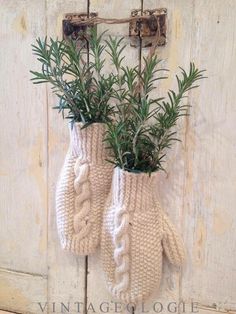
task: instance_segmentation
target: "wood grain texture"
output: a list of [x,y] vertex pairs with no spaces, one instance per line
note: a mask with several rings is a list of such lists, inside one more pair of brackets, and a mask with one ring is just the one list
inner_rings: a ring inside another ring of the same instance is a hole
[[0,309],[5,310],[11,311],[19,313],[27,313],[32,314],[40,312],[40,308],[38,302],[41,302],[43,306],[47,300],[47,277],[43,275],[37,274],[29,274],[17,272],[12,271],[0,270]]
[[[52,108],[58,101],[45,86],[33,86],[30,80],[29,69],[37,69],[38,65],[32,55],[30,45],[39,36],[61,37],[61,23],[64,14],[70,12],[86,12],[88,2],[75,0],[32,0],[10,1],[0,0],[1,13],[0,34],[0,67],[3,86],[0,90],[1,121],[0,142],[0,187],[1,191],[0,214],[0,310],[22,313],[40,313],[38,302],[44,307],[46,301],[45,313],[62,313],[61,303],[70,304],[70,313],[78,313],[78,309],[74,302],[87,302],[88,311],[84,311],[81,304],[80,313],[104,312],[115,313],[115,306],[118,311],[125,305],[116,305],[106,289],[98,253],[88,258],[88,270],[84,259],[62,251],[60,247],[56,227],[54,194],[56,182],[67,150],[69,136],[66,122]],[[162,285],[143,306],[139,306],[133,313],[140,314],[148,310],[153,313],[153,302],[161,302],[165,309],[168,302],[199,302],[199,314],[226,313],[236,313],[236,221],[234,208],[236,203],[235,187],[236,183],[235,125],[236,115],[235,105],[236,93],[236,45],[236,2],[232,0],[212,0],[206,1],[182,0],[178,1],[166,0],[143,0],[144,9],[166,7],[168,11],[167,45],[157,49],[157,55],[164,60],[164,65],[170,69],[170,79],[157,86],[159,94],[176,85],[173,78],[179,64],[187,69],[189,61],[194,61],[199,67],[207,69],[208,79],[202,83],[200,89],[190,94],[191,116],[181,121],[178,128],[182,143],[176,144],[169,154],[166,166],[168,175],[161,173],[157,191],[162,205],[184,236],[188,257],[182,271],[175,269],[165,262]],[[132,9],[141,7],[141,0],[124,1],[90,0],[90,11],[95,11],[102,17],[128,17]],[[98,25],[99,33],[109,28],[108,35],[124,36],[127,44],[126,63],[132,65],[139,62],[139,50],[129,47],[128,24],[118,25]],[[142,56],[148,55],[148,49],[142,49]],[[133,312],[124,309],[121,313]]]
[[0,189],[1,193],[0,212],[0,266],[2,270],[0,274],[0,308],[8,309],[19,312],[27,311],[34,312],[32,303],[38,299],[46,299],[46,280],[41,277],[47,275],[47,129],[46,92],[45,87],[34,87],[30,81],[30,68],[37,67],[30,46],[36,36],[45,36],[45,1],[31,0],[33,1],[0,1],[1,12],[0,31],[0,40],[1,44],[0,55],[1,82],[0,97],[0,116],[1,120],[0,143]]
[[4,311],[0,310],[0,314],[16,314],[14,312]]
[[[22,271],[45,273],[47,269],[46,262],[47,249],[46,245],[47,229],[47,186],[46,182],[47,152],[47,146],[46,137],[47,129],[45,91],[45,87],[35,88],[31,84],[29,68],[37,66],[31,52],[31,44],[36,34],[43,36],[45,30],[44,9],[44,0],[40,4],[36,1],[22,1],[16,5],[17,1],[5,2],[1,0],[1,15],[0,38],[1,42],[0,59],[1,77],[3,86],[0,90],[1,116],[0,168],[1,182],[1,203],[0,236],[3,243],[0,248],[0,266]],[[36,9],[41,16],[40,20],[36,18]],[[30,13],[24,8],[27,3]]]
[[235,103],[236,91],[236,78],[233,73],[236,66],[236,60],[235,56],[236,46],[235,19],[236,5],[235,1],[227,1],[227,5],[218,0],[209,2],[207,11],[205,1],[194,2],[194,16],[192,28],[192,41],[191,56],[194,61],[202,67],[207,69],[208,78],[197,92],[193,92],[190,99],[192,106],[192,115],[188,120],[185,150],[186,166],[184,196],[184,223],[183,228],[188,249],[188,260],[182,281],[182,298],[186,300],[190,299],[199,300],[202,304],[211,306],[216,304],[218,309],[236,309],[236,270],[235,266],[236,256],[236,222],[234,205],[236,201],[235,187],[236,181],[236,174],[235,167],[236,163],[235,144],[236,131],[234,126],[236,117]]
[[[49,168],[48,172],[49,188],[49,202],[48,239],[48,265],[49,269],[48,290],[48,301],[50,305],[54,301],[56,304],[55,312],[60,313],[61,309],[60,302],[71,303],[70,313],[76,313],[77,309],[76,306],[71,307],[74,302],[84,302],[85,293],[85,258],[76,256],[68,252],[63,251],[60,246],[57,232],[55,210],[55,189],[57,181],[69,144],[69,132],[67,120],[63,120],[62,116],[57,113],[57,111],[52,109],[58,101],[57,97],[53,95],[48,85],[48,150]],[[62,38],[62,20],[66,13],[75,12],[86,12],[88,2],[73,0],[68,1],[58,0],[51,1],[47,0],[47,37]]]

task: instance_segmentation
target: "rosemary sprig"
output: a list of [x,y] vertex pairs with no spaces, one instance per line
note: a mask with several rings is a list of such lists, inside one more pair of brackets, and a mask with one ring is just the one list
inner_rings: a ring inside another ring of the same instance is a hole
[[[191,89],[198,87],[197,83],[204,78],[204,71],[196,68],[194,63],[190,63],[190,67],[188,72],[181,68],[181,74],[176,76],[177,84],[177,91],[169,90],[166,97],[151,98],[151,94],[155,89],[155,82],[168,78],[165,74],[167,70],[160,67],[161,61],[155,56],[144,60],[144,68],[124,66],[124,58],[125,46],[122,38],[113,38],[109,35],[108,40],[103,41],[103,34],[98,36],[96,30],[92,30],[90,36],[90,54],[89,63],[85,62],[86,56],[83,49],[79,49],[73,41],[38,39],[33,47],[33,52],[42,66],[40,72],[32,71],[33,76],[32,80],[34,84],[50,83],[53,91],[59,98],[58,105],[54,107],[64,116],[66,111],[66,118],[70,119],[72,123],[82,121],[85,127],[92,123],[99,122],[106,123],[108,127],[106,138],[109,148],[113,151],[113,159],[108,160],[116,166],[131,172],[151,172],[159,170],[164,170],[163,165],[167,149],[171,148],[173,143],[179,140],[176,135],[175,127],[180,117],[188,115],[189,104],[183,101]],[[107,60],[105,53],[109,55],[114,67],[108,74],[102,73]],[[115,98],[115,104],[110,100]]]
[[166,149],[170,148],[174,142],[179,140],[174,129],[179,118],[188,115],[188,109],[189,105],[182,101],[190,90],[199,86],[195,83],[204,78],[204,71],[196,68],[194,63],[190,63],[190,68],[188,72],[181,68],[181,74],[176,76],[178,88],[178,91],[169,90],[167,100],[162,97],[151,99],[150,94],[155,88],[155,81],[166,79],[166,75],[162,75],[168,70],[162,68],[158,68],[161,62],[155,55],[148,59],[144,59],[144,68],[140,72],[137,67],[122,66],[123,57],[120,54],[114,58],[113,52],[118,45],[122,47],[122,40],[118,42],[115,38],[108,47],[113,62],[117,70],[120,94],[116,97],[118,112],[117,119],[111,123],[108,123],[108,129],[106,139],[109,147],[113,152],[113,159],[108,160],[114,164],[114,165],[131,172],[145,172],[150,173],[159,170],[164,170],[163,163],[165,161]]
[[110,99],[114,93],[113,87],[117,79],[113,73],[105,74],[102,71],[105,61],[103,54],[106,47],[102,42],[102,35],[98,36],[96,31],[92,30],[90,36],[90,53],[92,61],[88,64],[84,60],[86,52],[82,49],[78,49],[77,45],[72,41],[58,40],[37,39],[35,45],[32,45],[33,51],[41,65],[41,71],[30,71],[33,75],[32,80],[34,84],[49,83],[51,84],[53,92],[58,96],[59,100],[58,104],[54,108],[61,112],[64,116],[66,111],[66,118],[70,119],[72,123],[77,122],[83,122],[85,126],[97,122],[104,123],[110,121],[114,109],[110,102]]

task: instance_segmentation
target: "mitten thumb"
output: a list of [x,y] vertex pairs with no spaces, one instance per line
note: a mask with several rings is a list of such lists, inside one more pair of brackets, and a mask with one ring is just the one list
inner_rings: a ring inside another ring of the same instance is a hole
[[171,263],[176,266],[179,266],[183,264],[185,257],[185,251],[182,239],[181,238],[177,232],[174,226],[169,219],[164,213],[163,215],[163,237],[162,242],[165,254]]

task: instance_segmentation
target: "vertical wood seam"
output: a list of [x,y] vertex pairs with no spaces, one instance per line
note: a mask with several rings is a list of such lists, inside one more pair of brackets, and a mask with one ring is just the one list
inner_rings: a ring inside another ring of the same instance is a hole
[[[47,190],[46,197],[47,211],[46,215],[47,225],[47,251],[46,255],[47,271],[47,278],[46,289],[47,301],[49,305],[49,260],[48,256],[49,242],[49,229],[50,227],[49,222],[50,224],[49,217],[49,207],[50,209],[49,202],[49,111],[48,113],[49,107],[48,87],[47,83],[45,88],[46,111],[46,126],[47,124],[46,133],[46,161],[46,180]],[[48,23],[47,8],[48,8],[47,4],[47,0],[43,0],[45,1],[44,9],[45,13],[45,32],[47,36],[48,34]],[[47,313],[49,314],[49,308],[47,308]]]
[[[139,39],[139,45],[138,50],[139,48],[138,55],[138,65],[139,73],[141,73],[142,63],[142,39],[141,34],[139,29],[138,35]],[[145,0],[140,0],[140,10],[141,10],[140,14],[142,17],[143,13],[143,1]],[[139,79],[139,83],[141,83],[140,81]]]
[[[87,314],[88,295],[88,270],[89,258],[87,255],[85,258],[85,266],[84,287],[84,314]],[[87,0],[87,16],[89,19],[90,9],[90,0]],[[89,42],[87,42],[87,62],[89,65]]]
[[[139,48],[138,59],[138,65],[139,71],[141,74],[142,66],[142,39],[140,31],[139,32],[138,34],[139,38],[139,46],[138,50]],[[143,13],[144,0],[140,0],[140,6],[141,12],[140,14],[142,17]],[[135,307],[132,307],[132,314],[135,314],[136,310]],[[141,97],[141,96],[142,95],[138,96]]]
[[[184,143],[184,167],[183,188],[182,199],[181,220],[181,224],[184,228],[185,226],[185,193],[187,181],[188,156],[186,146],[187,148],[187,141],[189,126],[189,118],[188,114],[185,118],[185,122]],[[192,0],[192,10],[191,14],[192,18],[191,25],[190,49],[189,54],[190,60],[192,57],[192,53],[193,45],[192,45],[194,33],[193,29],[194,23],[195,9],[195,5],[194,0]],[[183,296],[182,291],[183,287],[183,281],[182,270],[180,271],[179,282],[179,303],[183,301]],[[178,314],[181,314],[180,309],[178,306]],[[188,92],[188,98],[191,94],[191,91]],[[189,98],[188,101],[189,103]]]

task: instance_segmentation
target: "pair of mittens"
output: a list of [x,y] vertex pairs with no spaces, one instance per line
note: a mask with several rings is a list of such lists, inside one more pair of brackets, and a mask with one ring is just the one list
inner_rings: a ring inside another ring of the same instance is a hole
[[105,125],[101,123],[94,123],[83,129],[83,123],[75,123],[70,130],[70,146],[68,151],[61,171],[56,190],[56,209],[57,227],[62,248],[79,255],[88,255],[94,253],[100,242],[100,237],[104,204],[111,186],[112,172],[113,168],[111,164],[106,161],[108,153],[104,143]]
[[[62,247],[79,255],[88,255],[94,253],[101,240],[101,257],[106,278],[108,288],[112,295],[125,302],[131,302],[135,303],[145,300],[161,282],[163,250],[172,264],[179,266],[183,263],[184,256],[184,248],[181,239],[169,219],[163,212],[154,199],[153,187],[157,174],[132,173],[116,168],[113,172],[113,166],[106,161],[109,153],[105,146],[104,141],[105,125],[97,123],[92,124],[86,128],[81,128],[82,124],[76,122],[70,132],[70,146],[59,179],[56,192],[56,211],[58,231]],[[107,198],[107,205],[104,204]],[[101,228],[102,234],[100,240]]]
[[164,251],[171,263],[180,267],[184,259],[184,247],[181,239],[170,220],[163,212],[154,199],[153,189],[153,184],[156,179],[156,174],[149,175],[144,173],[132,173],[116,168],[113,176],[112,187],[104,214],[101,241],[101,258],[108,288],[112,295],[126,303],[144,301],[159,285],[161,279],[162,269],[162,259]]

